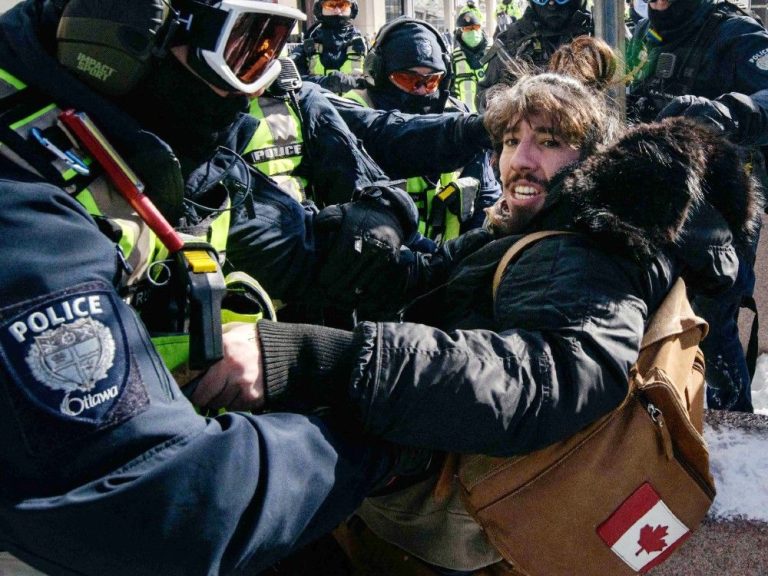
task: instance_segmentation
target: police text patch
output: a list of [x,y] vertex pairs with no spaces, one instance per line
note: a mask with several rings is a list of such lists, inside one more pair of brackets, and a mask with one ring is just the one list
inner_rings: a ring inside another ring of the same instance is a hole
[[755,65],[758,69],[763,70],[768,70],[768,47],[751,56],[749,60],[750,63]]
[[88,285],[22,303],[3,311],[0,326],[0,358],[21,393],[38,408],[54,416],[97,425],[106,419],[123,393],[129,370],[126,336],[116,308],[116,297],[108,290]]

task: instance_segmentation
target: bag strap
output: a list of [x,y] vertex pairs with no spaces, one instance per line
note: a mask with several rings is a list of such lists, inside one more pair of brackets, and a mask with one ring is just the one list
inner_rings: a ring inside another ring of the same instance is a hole
[[502,257],[497,267],[493,279],[492,290],[494,301],[496,293],[504,272],[510,263],[518,257],[525,250],[533,244],[544,238],[557,235],[571,235],[575,232],[552,230],[533,232],[523,236],[512,245],[505,253]]
[[[688,299],[685,283],[682,278],[678,278],[650,319],[646,327],[637,362],[631,372],[631,380],[639,384],[655,370],[661,370],[666,374],[682,405],[687,409],[690,419],[700,433],[703,416],[703,356],[699,349],[699,344],[708,331],[708,325],[705,320],[695,314]],[[694,378],[691,370],[698,356],[701,367],[701,378]]]

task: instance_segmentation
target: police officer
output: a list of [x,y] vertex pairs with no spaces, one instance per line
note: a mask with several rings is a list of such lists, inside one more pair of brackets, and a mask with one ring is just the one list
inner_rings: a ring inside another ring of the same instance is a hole
[[529,0],[529,4],[521,18],[498,36],[485,58],[488,64],[485,77],[479,84],[477,107],[481,112],[485,107],[485,94],[489,88],[499,83],[512,84],[518,72],[514,68],[516,61],[521,61],[536,68],[543,69],[556,49],[579,35],[590,35],[594,32],[591,13],[586,9],[586,0]]
[[519,19],[522,13],[516,0],[502,0],[497,6],[495,15],[496,17],[496,27],[493,34],[494,39],[502,32],[509,28],[510,25]]
[[467,0],[467,2],[460,8],[458,12],[458,16],[468,13],[476,17],[482,25],[482,23],[484,18],[481,10],[477,6],[474,0]]
[[[331,528],[355,509],[368,492],[391,475],[402,453],[359,434],[346,422],[283,414],[264,416],[233,412],[212,420],[196,414],[163,364],[142,323],[127,302],[134,296],[125,284],[129,276],[142,274],[139,260],[129,267],[128,243],[146,232],[127,205],[110,219],[99,207],[119,208],[118,186],[138,180],[117,175],[136,175],[170,221],[189,224],[205,240],[213,231],[198,210],[231,216],[230,238],[249,239],[257,258],[282,259],[279,274],[293,278],[309,272],[320,240],[333,249],[333,236],[356,211],[352,205],[344,206],[340,228],[326,218],[324,230],[314,229],[312,215],[236,154],[251,138],[257,121],[247,113],[247,94],[258,94],[280,72],[275,57],[300,13],[275,4],[259,2],[205,2],[30,0],[17,5],[0,16],[0,59],[3,117],[0,187],[0,423],[3,433],[0,526],[3,548],[44,572],[123,575],[256,573]],[[389,192],[381,187],[362,201],[376,212]],[[104,139],[83,139],[93,133],[82,112],[100,129]],[[244,34],[234,20],[262,33],[258,39]],[[114,157],[105,141],[123,158],[123,164],[107,162]],[[353,249],[346,259],[347,270],[355,262]],[[223,47],[241,46],[236,56]],[[73,132],[68,120],[84,130]]]
[[296,63],[302,77],[338,94],[345,92],[358,86],[363,72],[363,64],[367,48],[365,40],[359,30],[352,23],[358,12],[358,0],[316,0],[313,9],[317,24],[308,31],[304,42],[289,55]]
[[[424,20],[401,17],[386,24],[379,32],[374,46],[366,59],[366,88],[348,92],[345,97],[358,103],[364,107],[415,114],[435,114],[450,110],[467,111],[459,101],[450,96],[451,69],[450,52],[438,31]],[[490,151],[479,151],[466,166],[455,167],[449,172],[442,171],[442,162],[432,160],[432,154],[426,148],[419,153],[430,167],[426,173],[408,175],[407,190],[419,208],[420,231],[428,237],[440,242],[456,236],[461,232],[481,225],[484,218],[484,208],[493,204],[501,192],[490,167]],[[424,146],[429,146],[428,142],[421,140]],[[357,131],[354,122],[351,130]]]
[[455,42],[451,57],[453,72],[451,91],[454,97],[460,100],[471,111],[476,111],[475,101],[478,81],[484,77],[486,65],[481,62],[488,48],[488,41],[482,26],[482,22],[474,13],[467,11],[458,16],[456,21]]
[[[698,119],[726,135],[732,141],[745,147],[746,164],[756,177],[764,181],[764,162],[761,148],[768,144],[768,32],[754,19],[732,4],[713,0],[657,0],[648,4],[649,19],[638,26],[637,32],[629,46],[627,59],[636,76],[630,87],[629,113],[635,122],[680,115]],[[738,334],[737,318],[742,300],[751,297],[755,280],[753,269],[757,237],[750,243],[740,247],[739,277],[729,293],[714,299],[696,297],[693,307],[710,323],[710,331],[702,346],[707,359],[707,401],[711,408],[751,411],[750,375]]]

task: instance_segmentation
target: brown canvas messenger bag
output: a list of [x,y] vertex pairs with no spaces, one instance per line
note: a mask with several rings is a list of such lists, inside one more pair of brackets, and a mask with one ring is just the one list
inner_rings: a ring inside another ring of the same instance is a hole
[[[570,438],[530,454],[505,459],[476,455],[458,457],[458,477],[465,505],[515,574],[531,576],[628,575],[645,572],[664,561],[699,525],[714,499],[715,491],[706,445],[701,435],[703,414],[704,360],[698,345],[708,329],[705,321],[694,314],[687,299],[685,283],[679,278],[647,325],[637,363],[631,370],[628,396],[618,408]],[[527,247],[544,237],[564,232],[548,231],[527,235],[511,247],[499,265],[494,280],[494,294],[505,268]]]

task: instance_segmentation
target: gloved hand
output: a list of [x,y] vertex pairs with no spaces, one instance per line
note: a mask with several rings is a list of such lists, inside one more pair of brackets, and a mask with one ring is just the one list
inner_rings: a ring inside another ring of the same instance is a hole
[[732,135],[738,133],[738,123],[734,120],[728,107],[720,102],[702,97],[689,95],[675,97],[660,111],[656,119],[660,120],[667,117],[680,116],[692,118],[714,128],[727,135]]
[[327,74],[323,80],[322,86],[327,89],[337,94],[341,95],[353,89],[360,87],[358,80],[363,77],[355,76],[336,70],[334,70]]
[[380,307],[387,310],[396,309],[407,279],[407,263],[400,264],[400,247],[417,232],[418,218],[416,207],[407,193],[395,187],[374,185],[361,191],[354,201],[340,205],[334,205],[320,211],[315,220],[315,231],[322,247],[322,260],[318,278],[319,294],[325,303],[341,309],[363,309],[373,311]]

